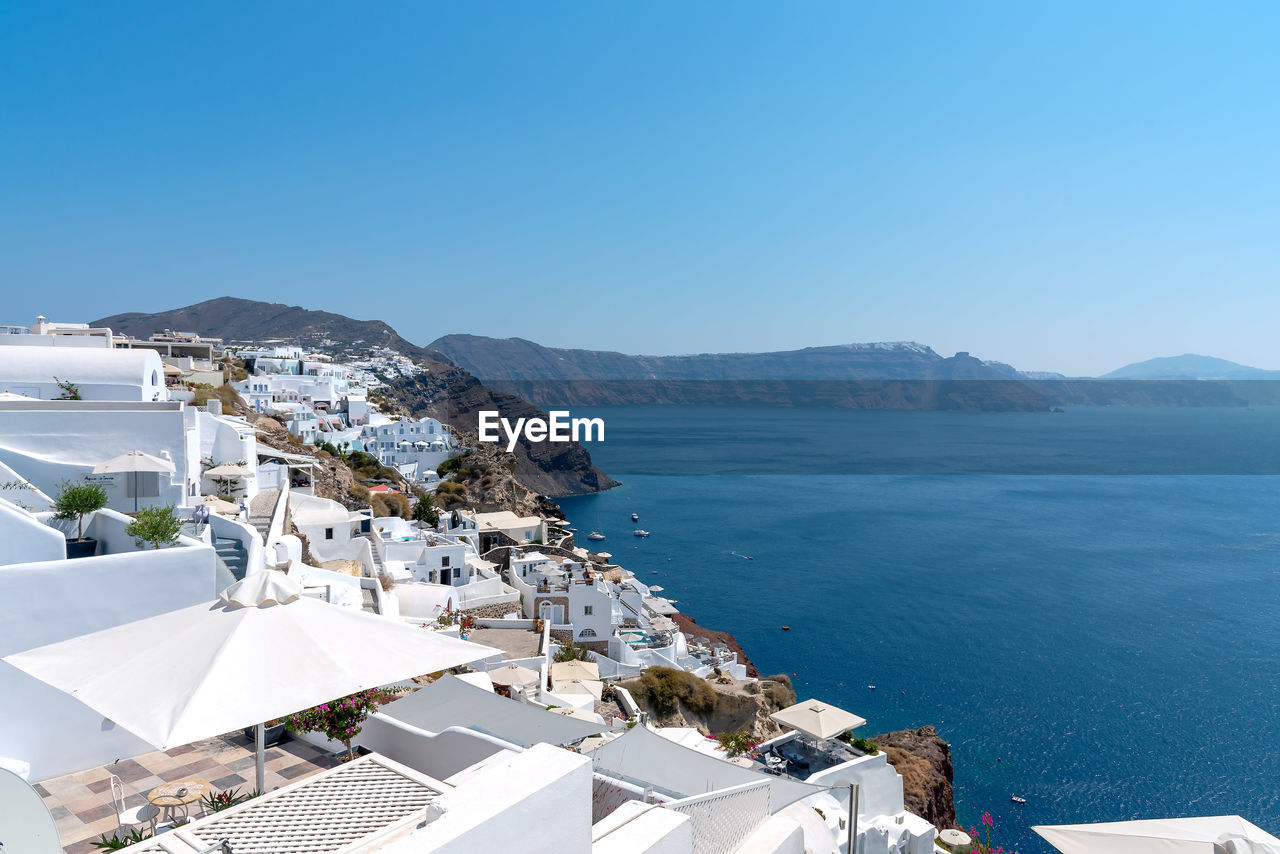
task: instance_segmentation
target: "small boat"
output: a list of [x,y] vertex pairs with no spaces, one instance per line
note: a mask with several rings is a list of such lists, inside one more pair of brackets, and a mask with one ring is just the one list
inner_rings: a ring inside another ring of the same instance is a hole
[[782,628],[781,629],[785,631],[789,631],[791,627],[788,625],[784,625],[780,627]]
[[631,515],[631,519],[633,522],[638,521],[638,517],[639,518],[637,513],[632,513]]
[[643,538],[649,536],[650,532],[646,530],[641,529],[637,529],[632,532],[634,536]]
[[1026,799],[1017,795],[1011,795],[1011,802],[1018,804],[1026,804]]
[[605,535],[597,531],[592,530],[587,536],[587,539],[595,541],[601,541],[606,539]]
[[874,690],[876,689],[876,685],[872,684],[867,685],[867,690]]

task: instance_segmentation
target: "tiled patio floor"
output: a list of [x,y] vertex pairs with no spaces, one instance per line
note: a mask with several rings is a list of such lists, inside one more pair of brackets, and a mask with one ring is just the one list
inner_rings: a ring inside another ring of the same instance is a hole
[[[99,768],[44,780],[35,786],[54,818],[66,854],[89,854],[97,851],[90,843],[104,834],[110,836],[116,832],[117,819],[108,777],[113,773],[123,781],[126,808],[144,804],[148,791],[164,783],[195,777],[206,780],[216,792],[235,788],[244,794],[255,787],[255,760],[252,742],[239,733],[205,740],[164,752],[156,751]],[[296,739],[291,739],[266,751],[266,790],[270,791],[337,764],[324,752]]]

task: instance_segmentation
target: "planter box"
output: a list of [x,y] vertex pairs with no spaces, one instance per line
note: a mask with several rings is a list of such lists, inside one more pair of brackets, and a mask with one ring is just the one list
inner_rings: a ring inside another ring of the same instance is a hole
[[[265,727],[264,736],[264,746],[269,748],[289,739],[289,735],[283,723],[272,726]],[[243,734],[249,739],[252,744],[256,744],[256,727],[248,727],[243,730]]]
[[97,551],[98,541],[93,538],[85,538],[80,540],[72,539],[66,540],[67,559],[75,559],[94,556]]

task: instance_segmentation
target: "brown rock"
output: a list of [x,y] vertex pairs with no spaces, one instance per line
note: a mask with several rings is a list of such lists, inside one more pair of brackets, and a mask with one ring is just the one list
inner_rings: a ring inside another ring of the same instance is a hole
[[903,778],[905,808],[922,817],[941,829],[956,826],[953,785],[953,769],[949,744],[940,737],[932,725],[920,728],[896,731],[876,736],[872,739],[886,754],[888,760]]

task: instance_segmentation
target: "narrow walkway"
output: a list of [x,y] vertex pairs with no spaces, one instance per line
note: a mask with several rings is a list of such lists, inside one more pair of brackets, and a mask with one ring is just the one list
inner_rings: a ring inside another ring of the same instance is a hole
[[281,491],[277,489],[263,490],[251,500],[249,507],[249,522],[259,533],[265,545],[267,536],[272,520],[273,513]]

